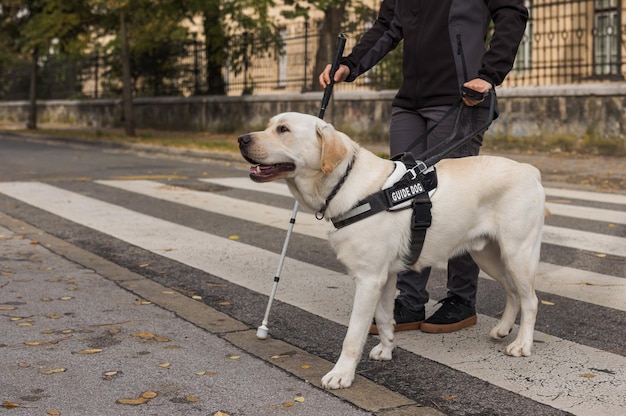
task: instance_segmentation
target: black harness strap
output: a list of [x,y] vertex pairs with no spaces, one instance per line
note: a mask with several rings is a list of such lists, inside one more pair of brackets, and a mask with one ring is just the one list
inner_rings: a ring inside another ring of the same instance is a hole
[[431,226],[432,217],[431,212],[432,204],[429,197],[428,192],[426,192],[415,197],[412,202],[411,240],[410,242],[408,255],[404,259],[405,264],[412,265],[416,263],[421,253],[424,243],[427,230]]

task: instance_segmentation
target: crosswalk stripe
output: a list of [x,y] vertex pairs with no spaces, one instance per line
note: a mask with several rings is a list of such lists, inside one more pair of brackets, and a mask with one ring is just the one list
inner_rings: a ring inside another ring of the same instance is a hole
[[[224,196],[214,193],[194,191],[186,188],[172,186],[150,181],[127,181],[101,180],[97,183],[140,194],[228,216],[260,223],[280,229],[286,230],[289,225],[291,210],[277,208],[266,205]],[[329,222],[316,220],[313,214],[299,211],[297,219],[297,232],[309,236],[326,239],[329,231],[333,229]]]
[[[186,188],[175,187],[152,181],[120,181],[102,180],[97,183],[140,194],[201,209],[206,211],[251,221],[281,229],[286,230],[291,211],[210,193],[191,190]],[[577,270],[571,268],[555,266],[541,262],[537,280],[537,290],[621,310],[626,310],[626,281],[622,278]],[[298,214],[294,233],[325,239],[333,227],[327,221],[319,221],[310,213],[302,212]],[[604,243],[604,236],[594,235],[595,239]],[[558,237],[550,234],[553,241]],[[561,229],[555,228],[557,234]]]
[[[623,387],[626,383],[626,357],[584,346],[536,331],[535,355],[525,359],[507,357],[501,352],[506,344],[495,344],[487,339],[486,332],[497,321],[493,318],[481,315],[478,325],[465,331],[441,335],[429,335],[402,333],[397,334],[398,345],[406,349],[534,400],[579,415],[599,414],[620,416],[626,404]],[[46,211],[166,257],[208,272],[261,293],[266,293],[271,277],[269,271],[273,271],[278,260],[277,254],[146,215],[112,204],[45,184],[29,182],[25,183],[0,183],[0,192]],[[290,258],[285,264],[284,275],[276,297],[282,301],[344,325],[348,322],[354,283],[345,275],[295,260]],[[595,371],[593,381],[584,376],[594,369],[611,368],[612,374]],[[432,301],[427,307],[432,311]]]
[[542,241],[548,243],[566,247],[595,252],[602,254],[609,254],[617,256],[626,257],[626,238],[623,238],[583,231],[545,225],[543,229],[543,237]]
[[552,203],[546,203],[546,208],[550,211],[552,215],[564,216],[574,218],[598,221],[609,223],[622,224],[626,225],[626,211],[619,211],[596,208],[584,207]]
[[626,195],[607,193],[601,193],[585,191],[565,189],[553,188],[545,187],[545,192],[548,197],[568,198],[593,201],[616,204],[626,205]]

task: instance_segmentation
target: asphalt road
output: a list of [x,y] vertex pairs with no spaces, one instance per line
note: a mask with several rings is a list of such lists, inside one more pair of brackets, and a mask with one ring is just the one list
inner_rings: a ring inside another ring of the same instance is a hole
[[[194,405],[196,410],[212,414],[219,409],[230,414],[346,414],[395,414],[508,415],[621,414],[626,406],[623,392],[626,387],[626,290],[626,219],[626,193],[621,186],[626,176],[623,160],[607,158],[574,159],[544,155],[512,155],[521,160],[530,158],[543,172],[553,215],[548,219],[541,258],[542,266],[538,294],[542,302],[537,324],[535,355],[526,359],[509,359],[502,354],[504,345],[487,341],[487,331],[501,312],[504,302],[503,291],[490,278],[480,280],[477,307],[480,323],[472,329],[444,336],[432,336],[417,332],[398,334],[399,347],[390,363],[362,361],[357,369],[364,382],[335,396],[314,388],[318,380],[309,379],[290,359],[299,355],[321,360],[320,368],[338,359],[352,299],[350,282],[323,238],[324,227],[300,212],[270,320],[271,342],[282,341],[275,354],[264,350],[268,345],[252,336],[264,313],[293,200],[280,188],[250,189],[245,166],[237,156],[193,152],[175,154],[150,148],[131,148],[44,141],[0,135],[0,215],[4,212],[6,240],[14,244],[21,234],[19,227],[7,228],[14,218],[57,242],[48,254],[63,255],[72,264],[90,268],[106,279],[115,279],[94,265],[89,253],[145,280],[183,296],[175,303],[154,294],[154,303],[177,315],[163,320],[175,322],[186,302],[203,305],[205,314],[216,310],[242,327],[225,333],[196,321],[198,313],[190,313],[183,324],[216,336],[214,340],[260,358],[266,365],[249,365],[250,372],[286,369],[282,383],[296,385],[304,379],[319,403],[328,400],[324,409],[288,406],[289,398],[277,399],[272,404],[240,406],[226,402],[228,383],[212,388],[211,395],[224,397],[224,407]],[[195,333],[187,344],[192,362],[215,352]],[[445,282],[442,271],[435,272],[428,283],[433,301],[445,297]],[[239,386],[253,376],[240,367],[228,380]],[[361,399],[378,395],[393,399],[373,404]],[[63,253],[60,241],[77,250],[74,254]],[[16,339],[0,340],[6,349],[16,345]],[[4,314],[1,325],[18,325]],[[4,289],[0,305],[11,306]],[[246,383],[247,389],[261,388],[262,382]],[[17,402],[22,397],[0,397],[0,401]],[[169,404],[184,397],[170,392]],[[376,343],[375,337],[370,337],[366,351]],[[167,389],[161,388],[159,397],[168,397]],[[134,290],[119,283],[129,295]],[[151,331],[158,333],[160,318]],[[46,245],[37,245],[43,257]],[[287,389],[276,380],[276,389]],[[196,388],[194,395],[204,394]]]

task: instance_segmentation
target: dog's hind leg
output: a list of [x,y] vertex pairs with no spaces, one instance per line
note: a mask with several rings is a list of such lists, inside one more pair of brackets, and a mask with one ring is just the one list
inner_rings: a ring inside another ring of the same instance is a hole
[[369,354],[369,358],[375,360],[391,360],[394,347],[394,302],[396,294],[396,287],[397,275],[393,273],[389,275],[376,309],[376,324],[378,329],[378,333],[380,337],[380,343],[373,348]]
[[[506,354],[513,356],[530,356],[533,344],[534,329],[538,307],[538,300],[534,289],[535,279],[539,261],[540,239],[540,232],[535,242],[527,241],[519,247],[517,252],[509,258],[507,266],[508,273],[513,277],[511,280],[519,297],[521,306],[520,328],[516,339],[506,347]],[[525,253],[529,255],[520,254]]]
[[504,338],[510,333],[520,308],[520,300],[517,289],[506,270],[505,264],[502,260],[500,248],[496,241],[489,241],[482,250],[475,252],[471,252],[472,257],[482,270],[501,284],[505,290],[506,296],[506,303],[504,311],[501,318],[490,332],[490,338],[498,340]]
[[324,376],[321,381],[322,385],[325,389],[336,389],[349,387],[353,382],[357,365],[361,357],[371,323],[387,279],[387,269],[380,274],[364,274],[355,277],[356,288],[353,307],[347,332],[339,359],[331,371]]

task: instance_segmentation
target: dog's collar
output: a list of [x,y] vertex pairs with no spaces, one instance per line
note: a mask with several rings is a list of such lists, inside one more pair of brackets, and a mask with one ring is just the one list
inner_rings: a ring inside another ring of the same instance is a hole
[[315,214],[316,219],[321,220],[324,218],[325,211],[332,200],[336,195],[344,183],[352,169],[354,163],[356,158],[356,152],[355,152],[344,174],[332,190],[325,202],[322,206]]

